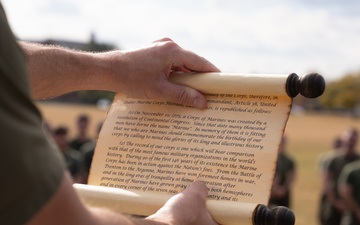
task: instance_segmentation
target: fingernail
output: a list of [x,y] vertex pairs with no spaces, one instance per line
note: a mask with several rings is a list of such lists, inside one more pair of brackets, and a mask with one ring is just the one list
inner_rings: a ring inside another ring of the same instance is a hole
[[202,99],[198,98],[197,97],[194,101],[194,104],[193,105],[197,108],[201,108],[201,109],[205,108],[206,104]]

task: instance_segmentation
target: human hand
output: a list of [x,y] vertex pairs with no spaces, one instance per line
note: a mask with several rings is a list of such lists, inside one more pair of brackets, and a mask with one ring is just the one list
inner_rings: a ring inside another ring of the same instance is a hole
[[206,186],[203,182],[199,181],[195,181],[186,189],[180,194],[176,195],[166,202],[164,206],[154,214],[145,219],[172,225],[186,225],[184,224],[193,225],[218,225],[212,218],[208,211],[206,207],[206,200],[208,192]]
[[338,200],[335,200],[333,206],[334,204],[334,206],[338,211],[343,212],[347,210],[347,209],[346,205],[344,201],[340,199],[336,199]]
[[355,219],[359,224],[360,222],[360,210],[356,210],[358,211],[355,211],[354,215],[355,213]]
[[[115,91],[119,91],[124,93],[131,97],[147,99],[158,99],[167,100],[182,104],[199,108],[206,108],[206,101],[204,97],[200,92],[189,87],[172,83],[168,80],[170,73],[175,71],[186,72],[219,72],[219,69],[204,58],[192,52],[183,49],[169,38],[165,38],[149,44],[141,48],[128,51],[123,51],[121,55],[117,52],[110,52],[105,54],[112,59],[111,67],[113,67],[112,71],[115,75],[117,70],[122,71],[123,76],[118,76],[120,80],[113,83],[118,87],[114,87]],[[125,72],[123,67],[124,63],[116,63],[120,60],[125,60]],[[117,68],[117,65],[122,65],[122,68]]]

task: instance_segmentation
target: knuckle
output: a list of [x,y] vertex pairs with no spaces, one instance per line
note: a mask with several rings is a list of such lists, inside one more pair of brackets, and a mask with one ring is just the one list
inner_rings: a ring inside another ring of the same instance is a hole
[[163,37],[165,38],[161,38],[159,41],[163,42],[174,41],[172,39],[168,37]]
[[166,41],[168,42],[164,42],[162,46],[163,46],[164,50],[170,52],[178,51],[179,49],[179,47],[175,42],[171,41]]
[[188,101],[188,96],[185,90],[181,91],[179,95],[177,97],[178,99],[176,100],[182,104],[186,104]]
[[166,94],[167,96],[167,90],[166,92],[167,88],[166,85],[162,82],[156,82],[154,88],[154,92],[155,96],[153,97],[158,98],[159,98],[163,99],[167,97]]

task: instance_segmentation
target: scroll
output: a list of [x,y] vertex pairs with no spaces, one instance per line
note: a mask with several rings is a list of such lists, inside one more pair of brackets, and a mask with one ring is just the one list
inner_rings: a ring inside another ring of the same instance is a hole
[[87,185],[74,185],[86,203],[94,206],[109,207],[119,212],[146,216],[154,213],[172,196],[180,192],[195,180],[201,180],[207,185],[209,193],[207,206],[214,219],[222,225],[251,224],[289,224],[294,224],[294,214],[283,206],[270,211],[266,206],[268,202],[275,170],[278,149],[290,112],[293,98],[299,93],[310,98],[317,97],[323,93],[325,86],[324,78],[318,74],[307,74],[300,79],[296,74],[284,75],[267,75],[211,73],[171,74],[171,81],[192,87],[204,93],[207,100],[207,108],[203,110],[184,106],[169,101],[134,99],[118,93],[115,97],[99,136]]

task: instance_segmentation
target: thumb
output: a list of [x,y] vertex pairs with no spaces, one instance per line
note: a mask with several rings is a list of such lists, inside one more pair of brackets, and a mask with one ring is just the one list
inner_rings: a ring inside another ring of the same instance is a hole
[[204,182],[197,180],[196,180],[187,187],[183,192],[184,193],[193,193],[197,194],[205,201],[208,195],[208,190]]
[[202,109],[206,108],[207,104],[207,102],[205,98],[202,93],[192,88],[182,85],[175,84],[168,81],[167,82],[166,89],[162,91],[169,100],[178,103],[183,104],[187,106],[191,106],[197,108]]

